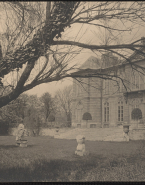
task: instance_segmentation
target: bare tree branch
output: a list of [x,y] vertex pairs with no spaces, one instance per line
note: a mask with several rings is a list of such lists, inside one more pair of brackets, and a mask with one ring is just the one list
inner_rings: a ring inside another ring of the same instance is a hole
[[89,49],[94,50],[98,50],[102,49],[106,50],[111,49],[129,49],[134,51],[136,47],[137,48],[145,48],[145,46],[141,44],[136,45],[130,44],[113,45],[106,45],[108,46],[104,45],[99,46],[101,45],[91,45],[78,42],[65,40],[61,40],[63,41],[53,41],[52,44],[55,45],[72,45],[80,47]]
[[[23,64],[32,59],[36,61],[39,57],[45,54],[47,49],[48,49],[54,38],[58,35],[59,38],[61,36],[60,33],[63,32],[65,27],[69,25],[68,24],[70,17],[74,11],[75,5],[79,3],[75,2],[66,2],[68,3],[62,2],[55,2],[55,7],[52,13],[53,16],[51,16],[50,23],[42,28],[42,30],[39,29],[32,39],[29,43],[22,47],[21,47],[13,53],[11,54],[12,53],[7,54],[5,58],[0,61],[0,77],[2,77],[10,72],[12,68],[11,66],[13,66],[13,69],[17,68],[21,68]],[[45,33],[45,44],[43,41],[44,35]],[[44,44],[45,46],[45,51],[44,48]],[[47,33],[45,32],[47,29]],[[56,21],[56,25],[55,23]]]

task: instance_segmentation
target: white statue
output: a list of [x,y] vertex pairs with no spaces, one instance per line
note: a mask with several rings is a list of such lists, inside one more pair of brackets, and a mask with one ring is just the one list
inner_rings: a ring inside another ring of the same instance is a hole
[[27,134],[25,128],[24,130],[24,125],[23,124],[19,124],[16,135],[16,145],[22,147],[27,147],[27,139],[26,138]]
[[86,150],[85,149],[85,137],[82,135],[78,135],[76,138],[78,144],[75,152],[76,155],[83,156],[87,154]]
[[123,141],[129,141],[129,137],[128,133],[123,132]]

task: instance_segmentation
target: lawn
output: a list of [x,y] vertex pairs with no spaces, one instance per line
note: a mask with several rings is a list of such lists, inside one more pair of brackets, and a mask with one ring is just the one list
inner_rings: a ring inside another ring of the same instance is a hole
[[116,142],[92,141],[86,141],[86,150],[88,150],[90,154],[88,156],[80,157],[74,154],[77,144],[75,140],[56,139],[45,136],[46,137],[28,137],[28,148],[20,148],[15,146],[15,137],[11,136],[0,136],[0,182],[31,182],[64,181],[145,181],[145,141]]

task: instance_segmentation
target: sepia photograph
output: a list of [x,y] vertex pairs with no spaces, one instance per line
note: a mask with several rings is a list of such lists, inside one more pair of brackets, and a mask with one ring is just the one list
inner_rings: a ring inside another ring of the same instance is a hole
[[145,1],[1,1],[0,4],[0,182],[115,182],[140,182],[145,181]]

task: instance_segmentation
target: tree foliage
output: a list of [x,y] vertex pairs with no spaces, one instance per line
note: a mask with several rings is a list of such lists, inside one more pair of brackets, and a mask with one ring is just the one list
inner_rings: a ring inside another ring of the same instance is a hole
[[53,114],[55,110],[54,105],[54,103],[52,98],[50,94],[48,92],[44,93],[40,98],[40,101],[43,103],[42,108],[42,115],[43,113],[45,117],[45,121],[47,122],[49,117],[52,112]]
[[50,115],[48,121],[53,122],[55,121],[55,117],[52,115]]
[[71,126],[71,122],[72,108],[72,97],[73,99],[72,92],[72,86],[68,86],[64,87],[64,89],[60,90],[59,90],[56,92],[54,100],[55,100],[56,109],[56,113],[59,112],[63,114],[64,113],[66,118],[67,126]]
[[41,127],[43,126],[42,121],[39,114],[38,109],[36,108],[32,105],[28,107],[26,111],[26,115],[24,119],[24,123],[25,127],[31,131],[33,133],[34,130],[34,135],[37,134],[38,136]]
[[38,97],[35,95],[33,95],[21,94],[18,98],[14,100],[7,105],[1,108],[0,109],[0,114],[1,118],[3,121],[8,123],[10,127],[16,127],[19,125],[17,124],[23,123],[26,125],[24,126],[30,129],[30,130],[37,129],[37,130],[44,125],[44,123],[43,114],[40,113],[44,111],[43,110],[42,104]]
[[6,121],[12,124],[12,125],[16,125],[15,124],[23,122],[23,120],[25,116],[25,112],[27,107],[28,99],[28,95],[26,94],[22,94],[15,100],[14,100],[8,104],[8,105],[1,108],[0,111],[2,120]]

